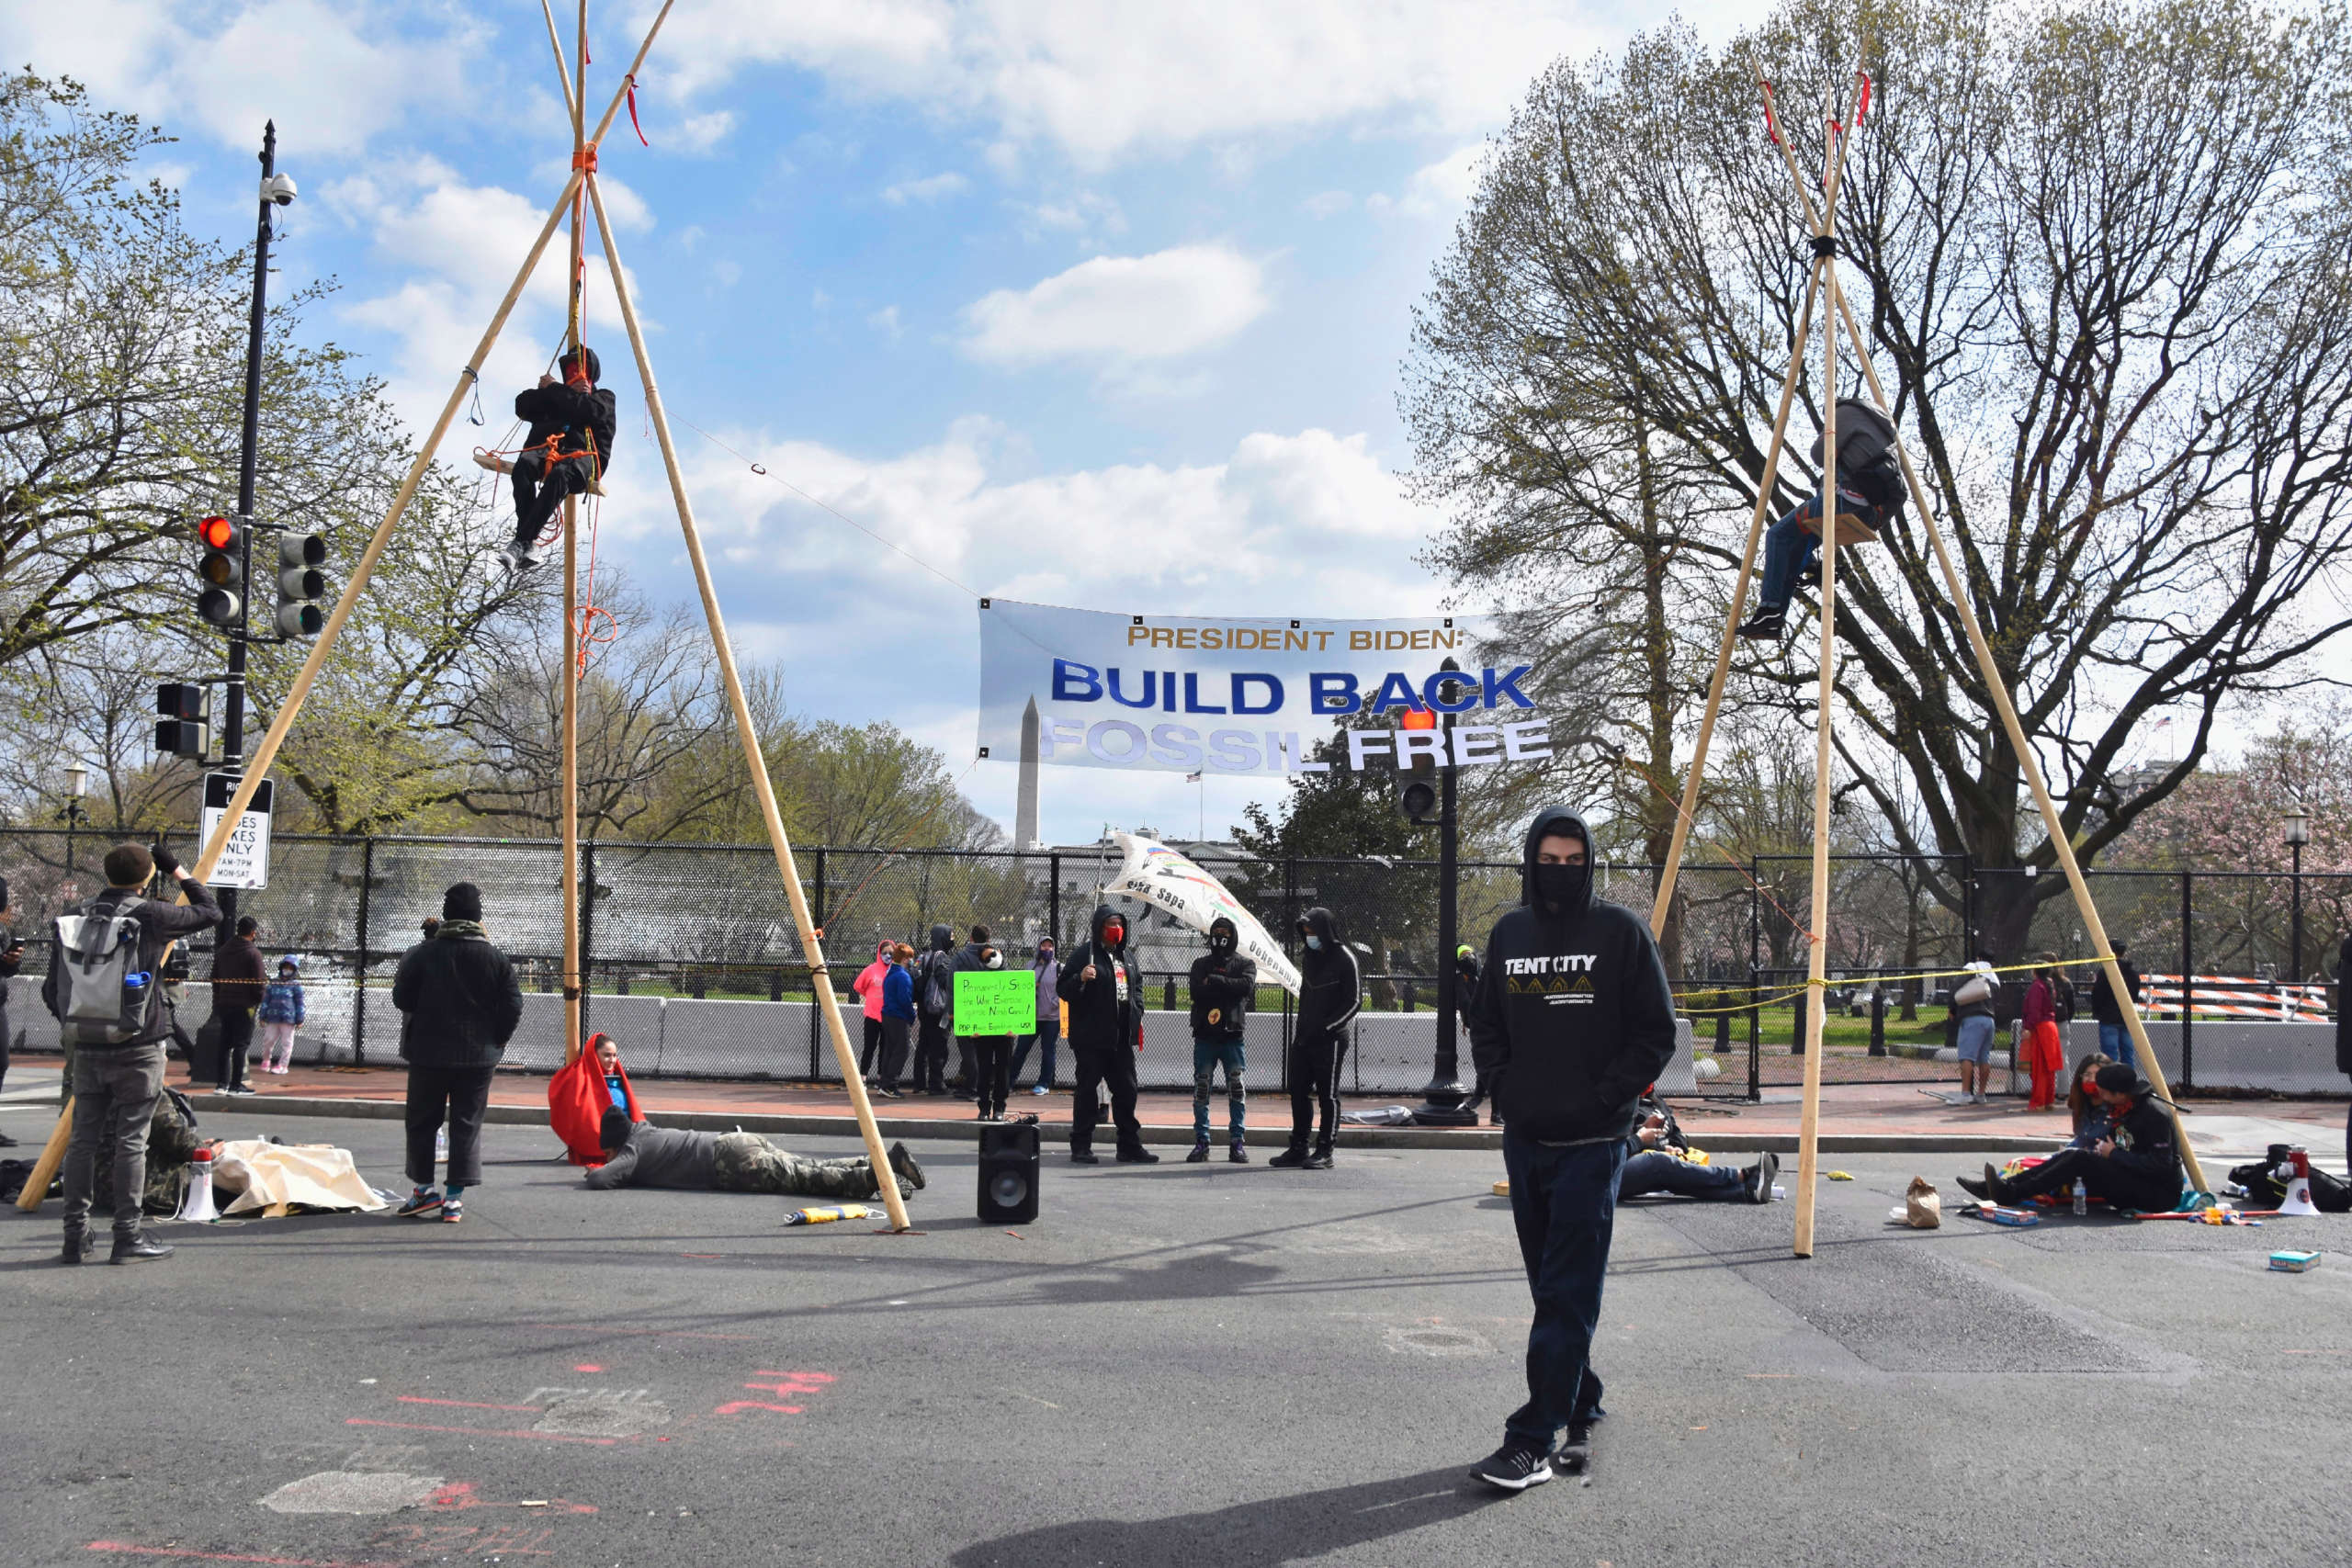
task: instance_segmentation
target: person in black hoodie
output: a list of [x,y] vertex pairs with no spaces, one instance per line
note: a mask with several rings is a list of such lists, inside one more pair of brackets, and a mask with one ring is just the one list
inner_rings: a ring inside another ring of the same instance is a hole
[[[1340,940],[1330,910],[1318,906],[1307,909],[1295,927],[1303,944],[1299,1004],[1286,1066],[1292,1094],[1293,1125],[1288,1148],[1267,1163],[1277,1168],[1330,1169],[1339,1107],[1337,1085],[1351,1027],[1361,1004],[1360,973],[1355,958]],[[1308,1142],[1319,1106],[1321,1121],[1310,1153]]]
[[[1578,815],[1555,807],[1536,815],[1523,842],[1522,905],[1501,917],[1490,936],[1470,1029],[1476,1066],[1505,1120],[1503,1149],[1514,1224],[1535,1307],[1526,1359],[1529,1399],[1506,1420],[1503,1445],[1470,1472],[1478,1481],[1514,1493],[1549,1479],[1555,1461],[1569,1471],[1582,1468],[1601,1407],[1602,1384],[1590,1368],[1621,1172],[1640,1100],[1674,1054],[1676,1023],[1665,969],[1646,925],[1630,910],[1592,897],[1590,833]],[[1554,1451],[1563,1425],[1568,1442]]]
[[1221,916],[1212,920],[1208,931],[1209,952],[1194,961],[1190,973],[1190,1023],[1194,1044],[1194,1145],[1187,1163],[1205,1163],[1211,1146],[1209,1111],[1213,1080],[1220,1063],[1225,1070],[1228,1101],[1229,1162],[1248,1163],[1245,1131],[1247,1099],[1244,1038],[1247,1015],[1254,999],[1257,976],[1255,963],[1239,953],[1238,929],[1232,920]]
[[929,948],[922,954],[913,971],[918,1024],[910,1093],[946,1094],[945,1066],[948,1051],[947,1023],[952,1009],[955,951],[951,927],[937,922],[929,929]]
[[542,375],[537,387],[516,395],[514,414],[530,426],[525,448],[511,468],[517,518],[513,541],[501,553],[517,573],[536,563],[534,549],[549,517],[567,497],[591,491],[607,470],[617,425],[616,395],[596,386],[601,368],[594,351],[583,345],[576,355],[567,353],[559,361],[560,378]]
[[1982,1179],[1959,1177],[1959,1184],[1973,1195],[2007,1206],[2017,1206],[2038,1195],[2067,1193],[2079,1179],[2087,1190],[2117,1207],[2149,1213],[2169,1212],[2180,1203],[2184,1189],[2177,1127],[2170,1108],[2155,1099],[2152,1086],[2131,1066],[2113,1062],[2097,1069],[2095,1096],[2110,1120],[2106,1134],[2085,1148],[2067,1148],[2012,1178],[2003,1178],[1990,1162],[1984,1166]]
[[[464,1190],[481,1181],[480,1138],[493,1072],[523,1016],[519,981],[508,957],[487,939],[479,888],[463,881],[446,889],[438,932],[404,953],[393,981],[390,1000],[404,1018],[400,1053],[409,1063],[405,1116],[408,1174],[414,1186],[399,1214],[456,1223],[461,1219]],[[446,1197],[435,1190],[435,1140],[446,1118],[449,1130]]]
[[1158,1163],[1159,1157],[1143,1147],[1136,1109],[1137,1092],[1135,1053],[1144,1011],[1141,980],[1126,953],[1126,919],[1112,906],[1102,905],[1092,913],[1090,941],[1064,958],[1057,986],[1057,997],[1069,1005],[1069,1036],[1077,1066],[1070,1154],[1072,1164],[1100,1163],[1091,1150],[1100,1087],[1107,1083],[1111,1094],[1119,1163]]

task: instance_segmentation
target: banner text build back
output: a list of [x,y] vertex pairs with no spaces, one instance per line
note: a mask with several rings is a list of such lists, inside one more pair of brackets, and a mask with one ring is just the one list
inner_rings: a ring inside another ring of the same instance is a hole
[[[1306,756],[1342,719],[1385,721],[1393,728],[1362,729],[1351,740],[1346,765],[1362,769],[1371,758],[1475,765],[1548,757],[1548,728],[1522,687],[1531,665],[1498,653],[1484,617],[1351,620],[1142,615],[1057,608],[989,598],[980,602],[982,684],[978,731],[982,755],[1012,761],[1019,757],[1023,713],[1035,703],[1040,761],[1058,765],[1259,775],[1324,771]],[[1440,713],[1456,715],[1452,740],[1426,724]],[[1452,657],[1459,671],[1440,669]]]

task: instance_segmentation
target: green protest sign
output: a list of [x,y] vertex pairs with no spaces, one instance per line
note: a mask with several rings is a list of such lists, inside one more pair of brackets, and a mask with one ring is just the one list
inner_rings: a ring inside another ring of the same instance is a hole
[[1035,974],[1024,969],[1003,971],[963,971],[954,975],[954,1032],[957,1036],[1025,1034],[1036,1029],[1035,998]]

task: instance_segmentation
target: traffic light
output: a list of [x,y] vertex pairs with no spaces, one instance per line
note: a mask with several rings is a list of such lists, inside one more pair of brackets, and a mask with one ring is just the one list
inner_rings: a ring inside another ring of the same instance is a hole
[[159,754],[196,759],[203,756],[209,740],[209,689],[201,685],[179,682],[166,682],[158,686],[156,710],[159,716],[154,734],[154,747]]
[[196,603],[201,618],[213,626],[226,627],[238,623],[243,608],[240,588],[243,577],[246,542],[245,530],[239,523],[226,516],[205,516],[198,525],[198,536],[203,550],[197,570],[205,586],[199,590]]
[[1407,775],[1399,787],[1396,803],[1399,813],[1417,825],[1439,826],[1442,822],[1438,786],[1429,780]]
[[316,637],[324,626],[324,612],[317,602],[326,593],[326,581],[318,568],[325,561],[325,541],[318,535],[286,532],[279,535],[278,601],[275,621],[281,637]]

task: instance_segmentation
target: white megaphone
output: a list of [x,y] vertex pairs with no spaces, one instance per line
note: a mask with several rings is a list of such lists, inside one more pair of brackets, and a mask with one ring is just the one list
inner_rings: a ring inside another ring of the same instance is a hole
[[2277,1211],[2279,1215],[2312,1215],[2319,1213],[2311,1199],[2309,1160],[2308,1153],[2299,1145],[2289,1150],[2289,1161],[2278,1168],[2274,1175],[2286,1182],[2286,1193]]
[[177,1220],[192,1223],[212,1223],[220,1217],[214,1204],[212,1185],[213,1176],[213,1151],[209,1148],[198,1148],[191,1157],[190,1179],[182,1208],[176,1216]]

